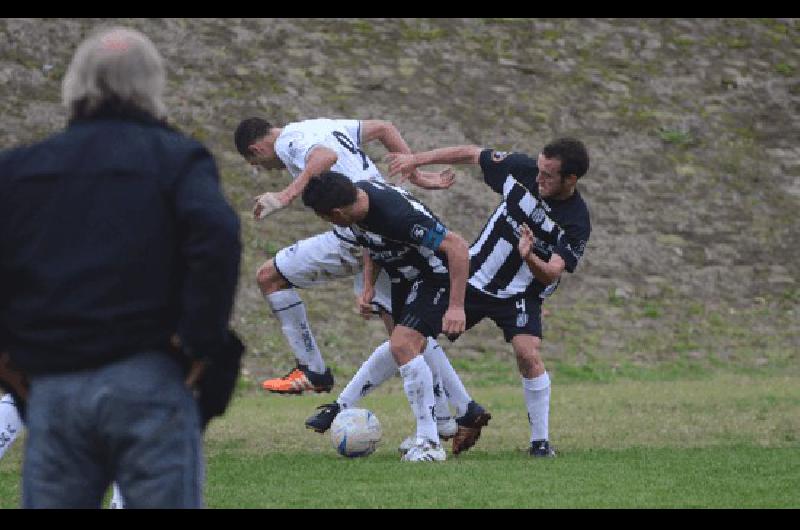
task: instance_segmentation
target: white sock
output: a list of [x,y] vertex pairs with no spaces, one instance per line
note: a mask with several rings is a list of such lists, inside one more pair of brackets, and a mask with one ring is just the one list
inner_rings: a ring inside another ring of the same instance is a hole
[[530,441],[539,440],[548,440],[548,429],[549,407],[551,388],[549,374],[545,372],[541,375],[531,379],[522,378],[523,391],[531,430],[531,436]]
[[442,348],[435,339],[429,338],[425,349],[423,353],[427,362],[432,366],[436,366],[448,401],[455,409],[457,418],[465,415],[469,402],[473,400],[468,393],[462,382],[450,363]]
[[120,491],[118,486],[115,481],[112,485],[112,496],[109,507],[111,509],[124,509],[124,502]]
[[400,366],[400,373],[403,379],[404,389],[416,421],[417,427],[416,434],[417,438],[424,438],[438,444],[439,440],[437,427],[433,415],[434,404],[431,372],[423,357],[419,355],[404,365]]
[[283,333],[286,338],[298,361],[315,373],[324,373],[326,367],[307,320],[305,305],[295,290],[290,288],[274,292],[265,297],[273,313],[280,322]]
[[398,367],[391,353],[390,342],[386,341],[376,348],[365,362],[361,366],[357,372],[342,391],[336,401],[344,408],[354,407],[361,399],[385,381],[392,377],[397,371]]
[[429,337],[426,344],[426,348],[423,352],[423,356],[431,371],[432,377],[432,383],[435,403],[434,406],[435,419],[438,421],[446,420],[451,418],[450,408],[448,402],[448,393],[443,384],[441,377],[439,365],[439,359],[434,350],[437,349],[442,352],[435,340]]
[[0,459],[11,446],[22,431],[23,424],[11,394],[6,394],[0,401]]
[[436,422],[450,420],[452,417],[449,407],[446,391],[442,383],[438,368],[429,364],[432,375],[432,385],[434,397],[434,411]]

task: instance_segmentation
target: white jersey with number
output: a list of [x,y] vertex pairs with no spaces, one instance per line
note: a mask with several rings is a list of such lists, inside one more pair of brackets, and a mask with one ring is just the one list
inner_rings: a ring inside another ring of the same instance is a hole
[[323,146],[335,152],[338,158],[331,170],[343,174],[355,182],[363,180],[384,180],[377,167],[361,149],[361,122],[357,120],[335,120],[323,118],[291,123],[285,126],[275,142],[275,152],[295,179],[304,169],[309,155],[315,146]]
[[[285,126],[275,142],[275,151],[293,177],[297,178],[305,167],[309,155],[316,146],[324,146],[337,154],[337,161],[330,169],[345,175],[354,182],[365,180],[385,181],[378,169],[361,148],[361,122],[357,120],[335,120],[322,118],[291,123]],[[289,247],[279,250],[274,259],[274,264],[281,274],[293,287],[310,288],[331,280],[355,275],[354,282],[354,292],[359,296],[363,290],[363,273],[358,244],[350,228],[334,226],[332,230],[297,242]],[[381,271],[376,284],[373,303],[388,312],[391,308],[391,283],[385,271]]]

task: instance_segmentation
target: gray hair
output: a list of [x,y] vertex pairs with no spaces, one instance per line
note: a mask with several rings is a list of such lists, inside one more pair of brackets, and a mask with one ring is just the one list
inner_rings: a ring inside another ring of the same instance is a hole
[[80,109],[84,112],[91,113],[108,102],[122,102],[160,119],[165,117],[166,109],[162,97],[166,82],[166,77],[163,59],[151,41],[144,34],[132,29],[118,26],[97,31],[79,45],[65,75],[62,86],[62,101],[72,118]]

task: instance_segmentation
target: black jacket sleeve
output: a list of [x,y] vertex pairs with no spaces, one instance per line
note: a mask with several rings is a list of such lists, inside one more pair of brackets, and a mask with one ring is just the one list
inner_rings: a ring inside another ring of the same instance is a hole
[[174,197],[181,260],[184,266],[181,299],[181,315],[179,320],[178,331],[185,351],[191,356],[199,358],[208,357],[213,358],[223,354],[228,337],[228,325],[238,278],[241,250],[239,218],[227,203],[221,191],[217,169],[211,154],[204,147],[196,146],[189,154],[175,182]]

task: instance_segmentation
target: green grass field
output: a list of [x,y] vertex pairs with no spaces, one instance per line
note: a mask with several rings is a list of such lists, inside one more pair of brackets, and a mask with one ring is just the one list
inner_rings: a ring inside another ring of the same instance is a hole
[[[208,469],[206,500],[211,508],[352,508],[375,507],[431,508],[800,508],[800,378],[793,375],[717,373],[696,379],[666,380],[616,380],[601,382],[553,382],[550,431],[560,457],[546,461],[530,459],[526,454],[528,430],[520,389],[517,385],[474,386],[472,395],[491,410],[493,418],[476,447],[461,456],[436,464],[401,463],[395,447],[413,428],[399,378],[391,381],[362,402],[379,416],[385,434],[378,451],[368,458],[349,460],[335,454],[328,437],[304,429],[303,421],[317,405],[329,400],[327,395],[294,397],[265,395],[251,385],[242,386],[228,414],[212,424],[205,438]],[[0,508],[18,507],[21,446],[18,442],[0,463]]]

